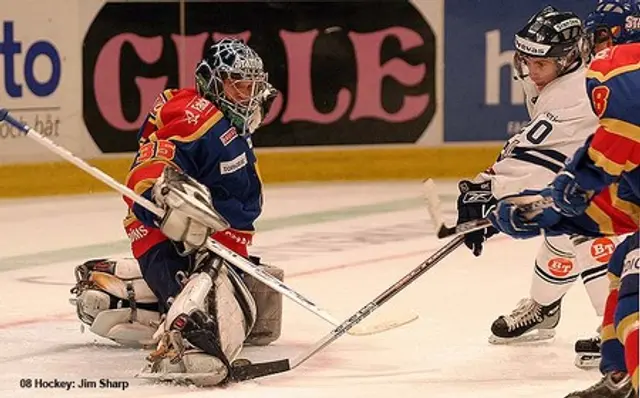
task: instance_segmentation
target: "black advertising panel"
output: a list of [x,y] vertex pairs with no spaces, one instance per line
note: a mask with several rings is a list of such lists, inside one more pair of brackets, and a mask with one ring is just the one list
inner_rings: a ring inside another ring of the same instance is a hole
[[436,105],[435,90],[435,38],[433,30],[413,4],[401,1],[383,2],[368,1],[339,3],[213,2],[187,2],[182,35],[179,3],[106,3],[96,16],[84,39],[83,54],[83,115],[87,128],[103,153],[136,151],[135,134],[157,94],[165,88],[193,87],[193,71],[203,52],[214,40],[227,36],[243,37],[263,58],[271,81],[282,93],[267,116],[264,126],[253,137],[257,147],[399,143],[413,143],[422,135],[434,115]]

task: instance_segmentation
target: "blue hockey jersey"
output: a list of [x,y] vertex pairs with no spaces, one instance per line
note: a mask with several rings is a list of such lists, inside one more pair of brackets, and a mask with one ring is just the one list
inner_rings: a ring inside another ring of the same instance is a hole
[[[126,185],[146,198],[151,200],[151,188],[166,166],[177,167],[209,188],[212,194],[213,206],[231,225],[231,230],[224,231],[217,236],[221,242],[244,255],[254,229],[254,222],[261,213],[262,203],[262,185],[250,139],[238,135],[235,128],[217,107],[192,89],[166,90],[160,94],[138,134],[139,148],[126,180]],[[131,241],[134,256],[139,257],[154,245],[167,239],[156,226],[156,217],[149,211],[125,198],[130,210],[124,222],[126,231]],[[236,245],[245,246],[236,250]]]

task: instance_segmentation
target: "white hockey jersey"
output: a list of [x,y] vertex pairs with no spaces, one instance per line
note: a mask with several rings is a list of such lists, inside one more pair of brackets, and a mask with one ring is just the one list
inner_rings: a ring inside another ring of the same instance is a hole
[[531,95],[531,90],[525,90],[527,106],[531,120],[520,132],[508,140],[501,152],[499,159],[487,170],[476,177],[476,181],[492,180],[492,191],[495,197],[499,199],[509,195],[516,194],[526,189],[541,189],[548,185],[563,166],[566,159],[574,153],[597,128],[598,119],[591,109],[590,101],[587,95],[585,81],[585,66],[579,68],[554,80],[542,89],[537,97]]

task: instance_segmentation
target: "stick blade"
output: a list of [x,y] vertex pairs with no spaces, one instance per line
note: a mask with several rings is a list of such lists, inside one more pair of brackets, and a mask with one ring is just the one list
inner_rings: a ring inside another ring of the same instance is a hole
[[439,228],[437,230],[437,237],[438,239],[442,239],[456,235],[457,231],[455,227],[450,228],[445,225],[446,224],[441,224]]
[[414,312],[408,312],[408,313],[380,323],[371,325],[363,324],[365,325],[357,325],[350,329],[349,334],[355,336],[366,336],[384,332],[404,326],[418,319],[420,315]]
[[443,227],[445,227],[443,219],[440,200],[435,182],[431,179],[426,179],[428,180],[423,181],[423,192],[429,214],[435,229],[438,231]]
[[292,369],[289,359],[283,359],[279,360],[259,363],[231,367],[231,375],[230,377],[231,381],[237,382],[249,380],[274,374],[286,372]]

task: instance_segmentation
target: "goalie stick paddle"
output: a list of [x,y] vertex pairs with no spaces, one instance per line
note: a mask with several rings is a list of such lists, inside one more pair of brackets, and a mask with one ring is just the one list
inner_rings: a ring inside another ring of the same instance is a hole
[[[99,169],[90,165],[69,151],[43,136],[26,124],[12,117],[7,109],[0,108],[0,122],[6,122],[25,133],[30,138],[107,185],[116,191],[136,202],[159,217],[163,217],[164,211],[151,201],[139,195],[128,187],[120,183]],[[314,314],[335,326],[339,325],[339,320],[313,302],[297,292],[253,263],[210,238],[206,244],[207,249],[251,275],[272,289],[282,294]],[[417,319],[417,314],[403,314],[394,319],[384,321],[380,324],[364,325],[350,332],[355,336],[362,336],[379,333],[402,326]]]
[[355,313],[349,318],[318,341],[309,349],[293,359],[283,359],[267,362],[237,366],[231,368],[231,381],[243,381],[285,372],[294,369],[309,359],[314,355],[335,341],[393,297],[408,286],[462,244],[464,240],[463,236],[458,236],[437,251],[418,266]]
[[[437,237],[441,239],[458,236],[462,236],[468,233],[484,229],[493,225],[489,219],[485,218],[473,220],[450,227],[446,226],[443,220],[440,199],[434,182],[431,178],[423,182],[424,191],[428,209],[435,227]],[[519,210],[523,213],[531,212],[552,206],[552,198],[545,198],[537,201],[519,206]]]

